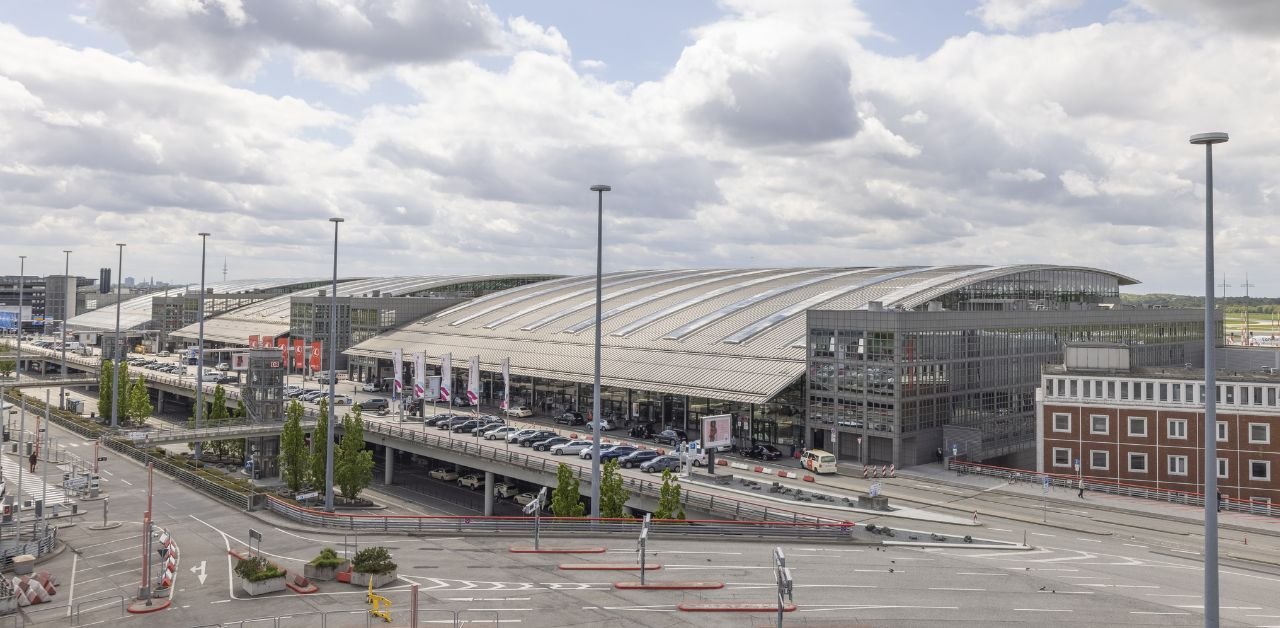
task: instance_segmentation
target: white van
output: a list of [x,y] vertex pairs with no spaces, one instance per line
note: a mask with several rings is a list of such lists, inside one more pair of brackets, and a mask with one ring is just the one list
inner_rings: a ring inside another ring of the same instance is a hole
[[836,457],[832,454],[823,450],[812,449],[804,451],[801,457],[802,466],[808,471],[821,474],[826,473],[836,473],[837,469],[836,461]]

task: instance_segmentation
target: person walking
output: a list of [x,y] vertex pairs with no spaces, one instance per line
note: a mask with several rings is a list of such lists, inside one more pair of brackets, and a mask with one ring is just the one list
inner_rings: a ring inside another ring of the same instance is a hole
[[33,450],[29,457],[29,465],[30,469],[29,472],[35,474],[38,461],[38,451]]
[[1081,478],[1078,485],[1078,498],[1084,499],[1085,486]]

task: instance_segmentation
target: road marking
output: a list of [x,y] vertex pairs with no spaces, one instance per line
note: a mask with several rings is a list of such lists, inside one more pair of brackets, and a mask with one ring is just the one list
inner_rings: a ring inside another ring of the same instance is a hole
[[1124,545],[1130,547],[1142,548],[1145,549],[1149,547],[1145,545],[1126,543],[1122,545]]
[[[533,611],[533,608],[469,608],[465,611],[472,612],[484,612],[507,611]],[[483,623],[489,623],[487,620]]]
[[129,486],[132,486],[133,484],[127,480],[122,478],[119,480]]
[[986,591],[986,588],[969,588],[947,587],[929,587],[929,590],[944,591]]
[[101,472],[109,476],[114,476],[114,474],[108,470],[102,469]]
[[[1220,606],[1219,609],[1238,610],[1262,610],[1262,607],[1252,607],[1230,606]],[[1178,608],[1199,609],[1204,609],[1203,605],[1174,605]]]
[[988,528],[993,531],[1004,532],[1012,532],[1012,530],[999,528]]
[[136,550],[142,548],[142,543],[137,545],[131,546],[118,549],[102,553],[89,556],[85,556],[86,559],[90,559],[95,558],[106,556],[124,551]]
[[1200,552],[1187,550],[1175,549],[1170,548],[1169,551],[1179,553],[1190,554],[1195,555],[1199,555]]
[[487,598],[478,598],[467,597],[463,598],[443,598],[444,600],[453,601],[473,602],[478,601],[528,601],[532,599],[529,597],[509,597]]
[[1034,536],[1049,537],[1055,537],[1055,535],[1051,534],[1032,532],[1033,533],[1029,533]]
[[1096,593],[1092,591],[1073,591],[1041,590],[1036,593],[1042,593],[1060,595],[1092,595]]
[[1061,578],[1068,579],[1111,579],[1110,577],[1092,576],[1060,576]]
[[1030,612],[1074,612],[1070,609],[1053,609],[1031,608],[1015,608],[1011,610],[1017,611]]
[[1199,598],[1202,596],[1197,594],[1146,594],[1147,596],[1154,597],[1180,597]]
[[75,577],[79,554],[73,554],[73,559],[72,574],[69,585],[67,604],[67,616],[71,615],[74,597],[75,581]]
[[1145,615],[1188,615],[1191,613],[1183,612],[1164,612],[1142,611],[1130,611],[1130,614]]
[[78,548],[81,551],[92,548],[97,547],[104,545],[108,545],[138,538],[142,538],[141,534],[132,536],[114,540],[85,546]]
[[[650,551],[649,554],[697,554],[720,555],[742,555],[742,552],[729,552],[707,551],[680,551],[669,550],[665,551]],[[635,553],[636,549],[610,549],[609,552]]]
[[1077,538],[1075,540],[1081,541],[1098,543],[1102,543],[1103,541],[1095,539]]
[[956,576],[957,575],[985,576],[1007,576],[1010,574],[1004,573],[996,573],[974,572],[957,572]]

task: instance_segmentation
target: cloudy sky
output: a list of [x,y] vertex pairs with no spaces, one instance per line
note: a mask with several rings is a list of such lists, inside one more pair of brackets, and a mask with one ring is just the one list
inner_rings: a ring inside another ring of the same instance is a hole
[[1109,268],[1144,280],[1138,291],[1199,292],[1203,250],[1204,150],[1187,143],[1190,133],[1224,129],[1233,139],[1215,152],[1219,266],[1236,285],[1248,270],[1256,295],[1280,295],[1280,223],[1280,4],[1267,0],[649,0],[642,2],[483,0],[44,0],[0,3],[0,221],[8,256],[0,273],[16,274],[19,254],[28,254],[28,273],[61,272],[63,248],[73,249],[73,272],[90,276],[116,261],[114,242],[128,242],[124,274],[178,282],[199,279],[199,231],[210,231],[210,277],[228,260],[230,278],[329,274],[333,216],[343,216],[341,272],[348,275],[594,271],[596,183],[606,183],[606,268],[1058,262]]

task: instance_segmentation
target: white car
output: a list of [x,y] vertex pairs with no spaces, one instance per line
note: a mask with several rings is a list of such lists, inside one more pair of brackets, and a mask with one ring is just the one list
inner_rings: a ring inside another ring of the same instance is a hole
[[224,362],[217,364],[216,369],[219,371],[229,371],[231,368],[230,364]]
[[334,399],[334,406],[348,405],[352,405],[352,397],[345,395],[337,395]]
[[469,488],[474,490],[482,488],[484,484],[484,479],[481,475],[475,474],[462,475],[458,480],[459,487]]
[[524,492],[526,493],[521,493],[515,496],[514,501],[519,505],[524,506],[529,504],[537,498],[536,494],[532,492]]
[[364,392],[378,392],[380,389],[377,383],[373,382],[367,382],[360,388]]
[[531,435],[541,430],[535,429],[523,429],[507,435],[506,439],[508,443],[514,443],[526,436]]
[[509,426],[502,426],[484,433],[484,438],[487,440],[497,440],[501,438],[504,439],[510,435],[520,431],[520,428]]
[[445,481],[455,481],[459,478],[459,474],[456,471],[441,467],[441,468],[432,469],[429,473],[429,477]]
[[514,483],[497,483],[494,487],[494,495],[498,498],[510,498],[515,497],[520,494],[520,489],[518,485]]
[[[611,419],[606,418],[601,420],[601,431],[610,431],[618,428],[617,422]],[[590,421],[584,426],[589,430],[593,430],[595,421]]]
[[580,440],[574,440],[569,442],[554,446],[550,451],[552,455],[567,455],[578,454],[585,450],[589,449],[592,445],[592,441]]
[[527,406],[523,405],[505,409],[504,412],[507,416],[511,417],[524,418],[533,416],[534,412]]

